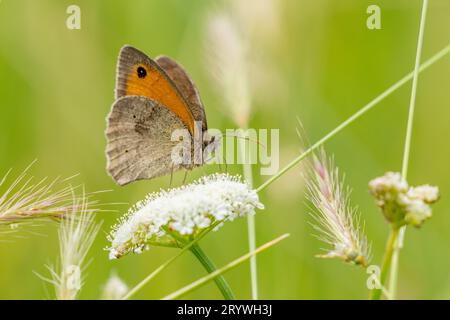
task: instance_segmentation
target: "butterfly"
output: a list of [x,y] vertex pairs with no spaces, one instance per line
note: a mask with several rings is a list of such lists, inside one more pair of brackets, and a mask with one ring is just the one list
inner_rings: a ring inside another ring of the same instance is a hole
[[[198,91],[192,80],[182,66],[172,59],[166,56],[160,56],[153,60],[144,53],[133,47],[128,45],[121,48],[118,59],[116,75],[115,101],[107,118],[106,139],[107,171],[120,186],[142,179],[150,179],[168,174],[181,169],[189,170],[204,163],[204,152],[211,152],[215,148],[213,136],[203,141],[207,127],[205,110]],[[177,130],[183,130],[193,142],[189,144],[189,149],[183,156],[183,161],[174,161],[174,151],[180,142],[171,135]]]

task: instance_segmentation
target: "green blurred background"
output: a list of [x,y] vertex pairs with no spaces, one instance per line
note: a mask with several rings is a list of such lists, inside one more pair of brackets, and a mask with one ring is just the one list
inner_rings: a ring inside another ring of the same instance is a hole
[[[261,18],[250,6],[242,7],[230,1],[141,0],[123,1],[2,0],[0,4],[0,171],[2,176],[10,167],[17,176],[34,158],[39,160],[31,169],[35,177],[70,176],[79,172],[76,182],[85,184],[88,191],[113,190],[97,197],[103,203],[122,202],[133,204],[147,193],[168,185],[169,177],[140,182],[124,187],[117,187],[105,172],[105,118],[113,101],[116,58],[121,45],[132,44],[152,56],[166,54],[175,58],[185,66],[196,82],[206,106],[209,126],[222,129],[235,127],[220,96],[211,83],[205,56],[208,49],[205,43],[208,16],[213,12],[224,10],[243,21],[244,26],[261,24],[254,30],[259,33],[249,45],[252,54],[261,60],[259,72],[267,77],[250,77],[250,81],[259,82],[253,94],[251,128],[280,128],[280,162],[283,166],[300,151],[301,144],[296,134],[296,115],[303,123],[308,139],[314,142],[411,70],[414,63],[421,8],[420,0],[359,0],[273,1],[271,9]],[[410,184],[430,183],[440,186],[442,198],[434,207],[434,217],[419,230],[408,230],[400,261],[399,298],[450,298],[450,199],[450,149],[448,145],[450,134],[450,57],[446,57],[421,75],[419,81],[409,177]],[[365,299],[368,295],[365,270],[332,260],[321,260],[314,257],[324,245],[313,237],[305,201],[301,170],[297,167],[260,194],[266,209],[257,213],[257,242],[261,244],[287,231],[291,237],[258,257],[260,297],[268,299]],[[325,148],[346,175],[346,182],[353,188],[352,202],[360,208],[373,249],[373,263],[380,263],[389,229],[366,190],[369,180],[389,170],[400,171],[411,83],[407,84],[329,142]],[[27,230],[19,231],[14,238],[2,236],[0,240],[0,299],[40,299],[53,297],[52,287],[42,282],[32,271],[47,275],[44,265],[54,263],[58,256],[57,224],[48,224]],[[117,261],[109,261],[103,248],[108,245],[105,235],[118,216],[127,210],[128,205],[111,205],[119,213],[103,213],[98,219],[105,221],[89,255],[93,260],[88,268],[81,298],[94,299],[100,296],[102,286],[114,270],[131,287],[175,253],[173,249],[155,248],[140,255],[130,255]],[[239,219],[201,241],[204,249],[218,265],[223,265],[248,251],[246,219]],[[188,253],[160,275],[135,297],[142,299],[160,298],[204,275],[203,268]],[[430,0],[422,56],[426,59],[450,43],[450,0]],[[245,264],[225,275],[239,298],[250,298],[249,264]],[[366,9],[372,3],[381,7],[382,30],[366,29]],[[81,7],[81,30],[68,30],[66,7],[75,3]],[[187,298],[222,298],[213,283],[190,294]],[[255,166],[255,186],[265,181]],[[189,181],[204,173],[198,170],[189,176]],[[211,165],[207,170],[212,173],[218,168]],[[231,171],[240,172],[240,166],[234,166]],[[274,24],[266,28],[269,17]],[[182,174],[174,177],[179,184]]]

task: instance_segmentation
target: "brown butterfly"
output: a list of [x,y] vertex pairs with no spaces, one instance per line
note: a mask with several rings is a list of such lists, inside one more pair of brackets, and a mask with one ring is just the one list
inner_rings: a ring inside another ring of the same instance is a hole
[[[106,151],[107,157],[107,171],[120,186],[142,179],[150,179],[167,174],[180,169],[191,169],[196,166],[204,164],[203,157],[204,152],[210,146],[214,147],[214,139],[202,141],[207,128],[205,111],[197,89],[188,74],[177,62],[166,56],[161,56],[153,60],[142,52],[131,46],[124,46],[120,51],[118,60],[116,76],[115,101],[107,118],[107,127],[106,131],[107,143]],[[172,152],[179,142],[172,139],[172,133],[178,129],[184,129],[190,135],[191,141],[200,137],[201,158],[198,162],[198,154],[193,146],[190,150],[189,160],[181,163],[173,161]]]

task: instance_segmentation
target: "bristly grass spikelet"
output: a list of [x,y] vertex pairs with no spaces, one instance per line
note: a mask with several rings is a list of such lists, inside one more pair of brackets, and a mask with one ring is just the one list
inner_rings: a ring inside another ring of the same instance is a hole
[[101,224],[95,221],[95,215],[89,210],[86,202],[80,201],[76,208],[80,209],[80,212],[74,211],[67,213],[66,217],[60,223],[60,228],[58,232],[60,250],[58,266],[56,268],[52,266],[47,266],[51,274],[51,279],[45,278],[39,275],[40,278],[52,284],[55,289],[56,298],[59,300],[72,300],[76,299],[83,285],[84,272],[87,265],[86,259],[88,251],[92,245],[99,230]]
[[[84,193],[80,195],[76,194],[82,186],[72,186],[68,181],[72,178],[63,179],[57,178],[51,181],[46,178],[37,181],[32,177],[27,174],[34,161],[12,182],[0,196],[0,231],[4,233],[10,231],[17,231],[19,225],[32,221],[41,221],[45,218],[50,219],[57,220],[64,217],[67,213],[80,212],[87,209],[91,212],[98,211],[90,206],[97,203],[88,199],[92,195]],[[0,187],[6,184],[11,169],[0,181]]]
[[334,167],[333,159],[328,159],[322,148],[320,156],[314,156],[311,165],[311,171],[307,179],[308,198],[315,210],[311,215],[317,223],[312,225],[318,233],[317,237],[324,242],[332,246],[326,254],[318,255],[318,257],[325,258],[338,258],[348,262],[366,267],[370,259],[370,249],[363,231],[363,226],[361,225],[360,216],[356,208],[352,207],[350,203],[350,189],[344,185],[343,179],[339,174],[338,168]]
[[225,12],[218,12],[210,16],[207,27],[206,55],[208,63],[208,69],[211,74],[218,91],[221,95],[231,113],[232,118],[239,128],[245,128],[248,126],[251,104],[251,97],[250,86],[248,81],[249,71],[248,72],[247,49],[246,44],[230,15]]

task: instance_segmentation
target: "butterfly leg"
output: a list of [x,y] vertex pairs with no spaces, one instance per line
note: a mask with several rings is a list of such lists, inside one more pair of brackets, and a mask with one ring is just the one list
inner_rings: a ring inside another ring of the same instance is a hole
[[224,156],[223,159],[225,167],[225,173],[228,173],[228,166],[226,160],[226,159]]
[[172,163],[170,178],[169,187],[170,188],[172,188],[173,178],[174,168]]
[[188,170],[186,170],[184,176],[183,180],[182,185],[184,185],[187,179],[188,174]]

